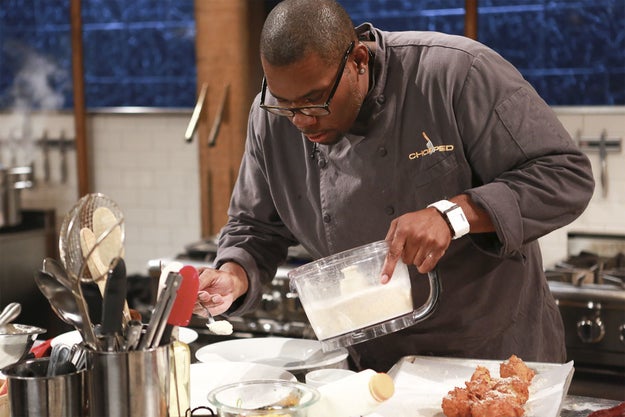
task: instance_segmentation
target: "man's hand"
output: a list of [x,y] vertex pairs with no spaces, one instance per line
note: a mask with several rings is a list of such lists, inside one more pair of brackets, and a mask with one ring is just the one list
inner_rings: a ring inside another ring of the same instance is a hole
[[[218,270],[210,268],[200,268],[200,283],[198,293],[198,299],[201,304],[210,310],[211,314],[218,315],[227,311],[235,300],[246,292],[248,288],[248,279],[245,270],[238,264],[231,262],[226,262]],[[194,313],[202,316],[206,316],[205,309],[197,305],[194,309]]]
[[448,248],[452,237],[450,228],[435,208],[427,208],[422,210],[405,214],[393,220],[385,239],[389,244],[389,252],[381,272],[383,283],[389,282],[399,258],[407,265],[415,265],[420,273],[426,273],[432,270]]
[[[381,281],[384,283],[389,282],[399,258],[407,265],[414,264],[420,273],[426,273],[434,269],[436,265],[443,256],[450,244],[452,237],[452,232],[446,221],[434,207],[405,214],[393,220],[385,239],[389,244],[390,249],[381,272]],[[494,232],[494,226],[488,213],[473,202],[467,194],[461,194],[449,200],[461,207],[470,226],[471,233],[477,233]]]

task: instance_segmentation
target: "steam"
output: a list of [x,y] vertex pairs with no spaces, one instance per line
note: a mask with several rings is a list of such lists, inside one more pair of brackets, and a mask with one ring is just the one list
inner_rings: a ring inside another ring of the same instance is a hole
[[51,59],[25,45],[15,41],[8,41],[4,51],[18,64],[13,83],[9,91],[10,96],[13,100],[11,107],[17,110],[22,109],[38,109],[47,110],[63,108],[64,100],[63,91],[67,89],[69,82],[67,71],[61,68]]
[[14,40],[10,40],[5,43],[3,53],[8,57],[15,74],[13,81],[2,104],[4,108],[9,110],[10,116],[6,125],[3,139],[0,143],[0,148],[4,148],[4,152],[0,149],[0,164],[8,162],[11,166],[31,164],[34,159],[36,151],[31,115],[33,110],[39,110],[48,111],[62,108],[65,102],[64,93],[70,85],[70,79],[67,71],[61,68],[53,59],[38,52],[29,46]]

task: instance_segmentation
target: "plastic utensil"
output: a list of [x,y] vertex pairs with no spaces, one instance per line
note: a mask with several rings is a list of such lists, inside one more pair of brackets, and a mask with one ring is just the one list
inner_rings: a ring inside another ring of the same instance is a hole
[[105,338],[108,351],[114,350],[115,339],[122,334],[123,328],[123,318],[124,306],[126,302],[126,290],[127,286],[126,273],[126,267],[123,259],[118,258],[113,262],[115,265],[111,270],[106,281],[106,286],[103,298],[101,328],[102,333]]
[[171,310],[167,318],[167,322],[160,340],[165,344],[169,343],[174,326],[187,326],[193,313],[194,303],[199,287],[199,274],[195,268],[187,265],[182,267],[178,273],[183,277]]
[[50,338],[31,348],[30,351],[35,358],[40,358],[46,356],[51,347],[52,338]]
[[186,326],[189,322],[193,311],[194,305],[193,301],[196,299],[199,286],[199,275],[196,269],[192,266],[186,265],[179,270],[179,272],[182,277],[182,282],[177,295],[171,312],[167,320],[169,324],[179,326]]

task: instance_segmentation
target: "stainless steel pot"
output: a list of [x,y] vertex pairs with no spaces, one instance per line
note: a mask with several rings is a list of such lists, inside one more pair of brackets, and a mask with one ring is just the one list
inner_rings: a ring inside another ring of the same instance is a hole
[[0,165],[0,228],[19,225],[21,222],[21,189],[32,188],[34,180],[33,171],[32,166],[26,166],[7,168]]

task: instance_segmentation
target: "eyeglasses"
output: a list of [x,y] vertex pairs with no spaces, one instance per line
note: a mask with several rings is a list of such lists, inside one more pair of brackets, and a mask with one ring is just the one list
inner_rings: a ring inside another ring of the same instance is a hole
[[334,84],[326,101],[323,105],[314,105],[298,107],[283,107],[267,105],[264,105],[267,88],[266,78],[263,76],[262,84],[262,88],[260,104],[261,108],[273,114],[281,116],[293,117],[296,113],[300,113],[304,115],[316,117],[323,116],[330,114],[329,104],[337,89],[342,76],[349,56],[354,48],[355,42],[352,41],[346,51],[340,64]]

